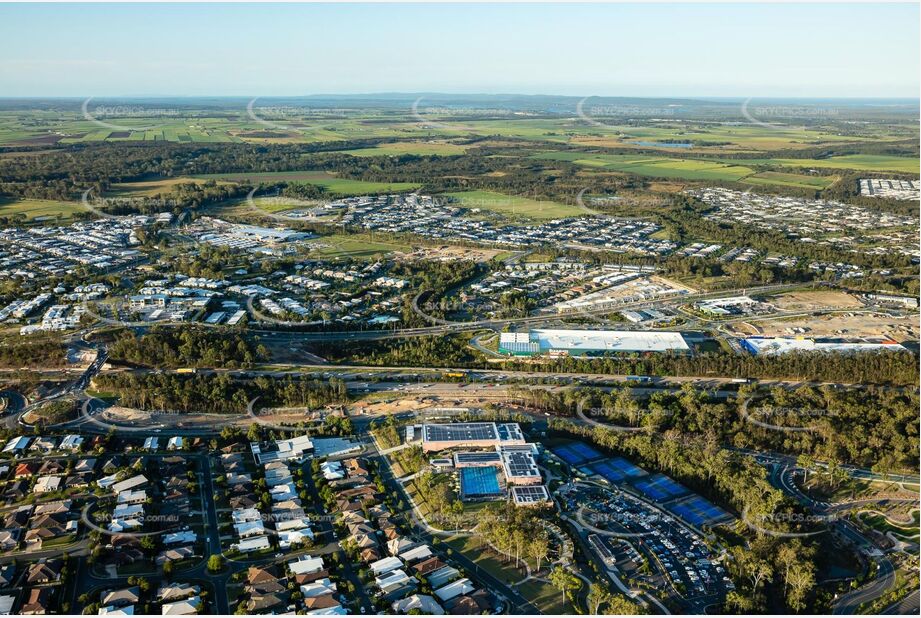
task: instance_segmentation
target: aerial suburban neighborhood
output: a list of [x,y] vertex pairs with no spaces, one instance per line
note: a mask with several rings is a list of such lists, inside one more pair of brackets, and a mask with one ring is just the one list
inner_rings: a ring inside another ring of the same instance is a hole
[[919,615],[921,298],[918,5],[909,3],[366,3],[63,3],[0,4],[0,512],[0,615]]

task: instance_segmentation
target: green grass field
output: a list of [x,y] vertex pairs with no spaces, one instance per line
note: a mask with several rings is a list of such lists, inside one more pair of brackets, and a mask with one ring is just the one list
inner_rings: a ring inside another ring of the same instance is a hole
[[756,171],[755,166],[766,167],[796,167],[812,169],[842,169],[872,171],[888,171],[918,173],[919,160],[902,157],[875,155],[851,155],[821,159],[740,159],[736,160],[696,159],[683,159],[637,155],[623,155],[584,153],[568,151],[556,152],[551,151],[531,155],[534,159],[571,162],[583,166],[602,170],[623,172],[646,176],[690,180],[718,180],[749,183],[760,185],[775,185],[814,189],[824,189],[838,180],[837,176],[820,176],[773,171]]
[[87,212],[86,208],[79,202],[68,202],[48,200],[27,199],[10,201],[0,201],[0,217],[10,217],[23,216],[27,221],[46,220],[55,220],[59,218],[63,220],[69,220],[74,213]]
[[814,168],[831,169],[843,169],[863,171],[888,171],[918,174],[921,167],[918,158],[903,157],[880,155],[846,155],[823,159],[773,159],[767,160],[779,165]]
[[538,219],[551,219],[586,215],[585,211],[574,205],[569,205],[548,201],[542,201],[487,191],[469,191],[467,192],[448,193],[444,195],[455,199],[457,205],[466,208],[495,212],[515,218]]
[[328,172],[312,170],[303,171],[242,173],[212,174],[196,176],[195,178],[224,180],[238,182],[266,183],[281,182],[313,184],[325,188],[331,195],[341,197],[371,194],[396,193],[405,192],[418,188],[421,184],[400,182],[388,183],[366,181],[338,178]]
[[755,173],[751,168],[717,161],[709,161],[689,159],[678,159],[666,157],[651,157],[647,155],[621,155],[568,152],[546,152],[533,155],[534,159],[571,162],[578,165],[611,171],[624,172],[644,176],[693,180],[714,180],[737,181]]
[[779,185],[820,190],[832,185],[838,180],[838,176],[813,176],[802,174],[797,174],[767,171],[752,175],[745,178],[743,182],[759,185]]

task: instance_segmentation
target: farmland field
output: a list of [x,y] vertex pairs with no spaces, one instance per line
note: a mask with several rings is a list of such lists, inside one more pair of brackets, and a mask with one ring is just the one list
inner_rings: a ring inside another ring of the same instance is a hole
[[778,185],[821,190],[833,184],[839,179],[835,176],[813,176],[802,174],[797,174],[767,171],[758,173],[745,178],[744,182],[755,184]]
[[763,185],[776,185],[815,189],[824,189],[838,180],[836,176],[820,176],[770,171],[756,171],[755,167],[793,167],[827,169],[841,169],[875,171],[893,171],[907,173],[918,173],[919,164],[917,159],[879,155],[849,155],[819,159],[683,159],[642,155],[625,155],[586,153],[567,151],[556,152],[550,151],[531,155],[534,159],[565,161],[602,170],[623,172],[646,176],[694,180],[718,180],[742,182]]
[[29,221],[60,218],[64,220],[70,219],[74,213],[87,212],[86,208],[78,202],[69,202],[49,200],[29,199],[21,199],[10,201],[0,201],[0,217],[15,217],[19,215],[23,216]]
[[665,157],[653,157],[641,155],[621,155],[566,152],[545,152],[533,156],[532,158],[546,160],[568,161],[579,165],[611,171],[623,172],[652,177],[675,178],[687,180],[714,180],[737,181],[754,173],[752,168],[713,161],[686,159],[677,159]]
[[180,177],[176,178],[168,178],[146,181],[122,183],[115,183],[111,186],[110,195],[119,196],[150,196],[171,192],[177,185],[184,184],[201,183],[201,179],[197,179],[192,177]]
[[903,157],[880,155],[844,155],[822,159],[769,159],[768,162],[776,165],[830,169],[843,169],[863,171],[888,171],[918,174],[921,167],[918,158]]
[[548,201],[543,201],[527,198],[507,195],[489,191],[469,191],[444,194],[456,201],[457,205],[464,208],[486,210],[516,217],[535,219],[550,219],[586,215],[585,211],[574,205],[569,205]]

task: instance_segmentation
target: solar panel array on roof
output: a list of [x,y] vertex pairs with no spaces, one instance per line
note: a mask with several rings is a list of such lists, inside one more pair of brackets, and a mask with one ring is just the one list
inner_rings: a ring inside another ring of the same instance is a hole
[[588,537],[589,541],[596,550],[601,556],[604,561],[611,562],[615,560],[615,557],[611,549],[598,534],[593,534]]
[[501,457],[499,453],[487,451],[488,452],[467,452],[455,453],[454,458],[455,466],[458,467],[482,465],[497,465],[501,463]]
[[542,485],[531,485],[529,486],[513,486],[511,490],[513,499],[516,504],[525,505],[550,501],[549,493],[546,487]]
[[449,442],[473,440],[497,440],[497,431],[495,423],[452,423],[450,424],[427,424],[423,426],[424,440],[435,442]]
[[503,466],[507,477],[539,477],[540,473],[533,456],[529,453],[523,452],[503,452],[502,457]]
[[520,427],[517,423],[510,423],[506,424],[498,424],[497,429],[500,441],[523,441],[523,436]]

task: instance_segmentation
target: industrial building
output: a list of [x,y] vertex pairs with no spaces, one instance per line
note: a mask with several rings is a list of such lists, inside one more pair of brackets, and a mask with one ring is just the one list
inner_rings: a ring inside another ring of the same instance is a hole
[[423,450],[427,452],[444,450],[450,448],[491,448],[504,445],[522,445],[526,443],[518,423],[499,424],[490,422],[476,422],[472,423],[456,423],[411,425],[406,428],[406,443],[412,443],[421,441]]
[[611,352],[664,352],[668,351],[689,352],[690,348],[681,333],[661,331],[628,331],[535,329],[525,333],[504,333],[500,334],[499,352],[517,356],[528,356],[538,354],[582,356],[601,354]]
[[816,340],[804,338],[784,338],[780,337],[770,338],[753,337],[740,340],[743,348],[753,354],[775,355],[793,352],[848,352],[905,351],[904,347],[893,341],[886,341],[878,343],[866,342],[852,342],[828,340]]

